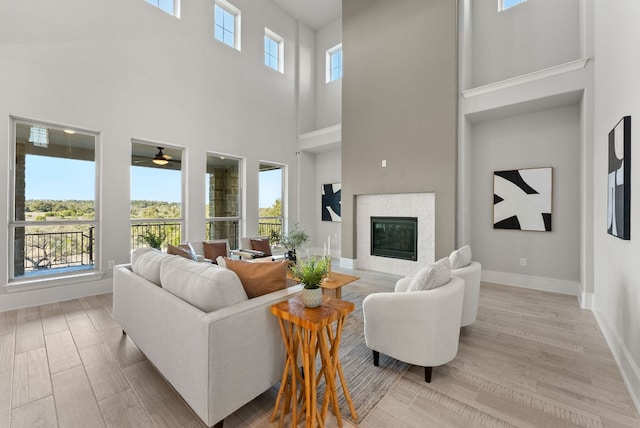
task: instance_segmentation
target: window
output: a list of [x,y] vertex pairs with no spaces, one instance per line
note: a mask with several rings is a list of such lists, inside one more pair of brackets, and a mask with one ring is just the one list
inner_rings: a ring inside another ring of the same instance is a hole
[[97,191],[96,144],[97,134],[40,123],[14,119],[12,125],[14,148],[12,155],[12,201],[11,207],[9,248],[10,258],[10,281],[27,281],[62,274],[66,276],[95,271],[96,249],[98,245]]
[[515,6],[525,2],[527,0],[499,0],[499,11],[503,11]]
[[271,243],[279,243],[281,235],[283,231],[284,205],[284,189],[285,181],[284,166],[266,163],[260,163],[259,170],[259,210],[258,233],[261,236],[269,236]]
[[165,12],[169,14],[179,18],[179,6],[180,0],[146,0],[147,3],[151,4]]
[[215,38],[233,48],[240,50],[240,10],[236,8],[228,2],[221,0],[217,0],[215,6]]
[[326,82],[328,83],[342,78],[342,69],[343,71],[342,62],[342,44],[339,44],[334,47],[328,50],[326,54]]
[[182,169],[181,164],[182,150],[139,141],[132,141],[131,171],[131,204],[130,208],[131,228],[131,250],[145,246],[165,249],[167,244],[180,245],[183,225],[182,194]]
[[265,53],[265,65],[273,69],[282,73],[283,71],[283,39],[275,33],[266,28],[265,29],[264,43]]
[[231,249],[238,249],[240,233],[242,190],[241,174],[242,160],[219,154],[208,154],[206,168],[206,223],[207,239],[228,239]]

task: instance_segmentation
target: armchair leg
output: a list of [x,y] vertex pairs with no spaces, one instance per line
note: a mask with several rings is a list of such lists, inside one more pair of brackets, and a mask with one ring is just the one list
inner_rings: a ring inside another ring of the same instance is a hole
[[425,382],[429,383],[431,382],[432,368],[433,367],[426,367],[424,368],[425,372]]
[[375,367],[379,366],[379,355],[380,355],[378,351],[373,350],[373,362]]
[[213,426],[213,428],[223,428],[224,420],[222,420],[220,421]]

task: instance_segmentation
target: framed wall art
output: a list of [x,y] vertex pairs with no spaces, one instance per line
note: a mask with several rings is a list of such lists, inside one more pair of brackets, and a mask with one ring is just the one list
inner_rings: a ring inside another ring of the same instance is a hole
[[337,222],[341,221],[341,183],[334,183],[330,184],[322,184],[321,207],[321,215],[322,221],[332,221]]
[[607,233],[625,240],[630,240],[630,227],[631,169],[631,116],[624,116],[608,134],[608,186],[607,209]]
[[551,231],[552,209],[552,175],[553,171],[551,167],[533,168],[499,171],[494,172],[494,184],[493,225],[494,229],[504,229],[534,231]]

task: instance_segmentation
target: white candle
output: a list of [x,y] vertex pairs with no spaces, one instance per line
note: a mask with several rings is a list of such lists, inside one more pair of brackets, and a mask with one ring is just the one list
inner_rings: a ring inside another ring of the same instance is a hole
[[323,256],[326,256],[327,254],[327,247],[326,243],[323,243]]
[[328,243],[327,245],[328,251],[327,255],[330,257],[331,255],[330,250],[331,246],[330,235],[328,235]]

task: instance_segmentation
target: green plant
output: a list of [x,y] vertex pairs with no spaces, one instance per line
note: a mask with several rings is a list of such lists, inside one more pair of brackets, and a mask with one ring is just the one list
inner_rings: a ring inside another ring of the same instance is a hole
[[289,233],[283,233],[280,239],[280,243],[289,250],[294,250],[299,247],[303,244],[308,241],[309,235],[302,229],[300,227],[298,223],[293,223],[289,229]]
[[155,249],[159,249],[166,238],[166,234],[162,232],[158,232],[157,234],[150,230],[146,230],[143,234],[138,237],[144,243]]
[[319,288],[321,282],[325,275],[327,274],[329,266],[329,259],[325,257],[319,259],[314,257],[302,260],[298,263],[291,266],[291,272],[294,278],[299,279],[306,289],[315,289]]

